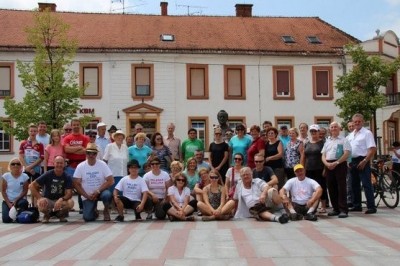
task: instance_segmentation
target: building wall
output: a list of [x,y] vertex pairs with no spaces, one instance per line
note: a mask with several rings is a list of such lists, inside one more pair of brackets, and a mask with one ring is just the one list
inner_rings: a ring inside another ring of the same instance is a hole
[[[128,118],[123,109],[140,104],[142,100],[133,100],[131,96],[131,64],[137,64],[142,62],[146,64],[154,64],[154,98],[150,101],[145,101],[146,104],[163,109],[161,113],[158,128],[162,134],[166,134],[166,127],[169,122],[174,122],[176,126],[176,134],[183,139],[186,138],[188,127],[188,117],[203,117],[208,118],[208,141],[212,142],[212,125],[217,123],[217,112],[222,109],[226,110],[230,117],[244,117],[248,127],[254,124],[260,125],[265,119],[274,122],[276,117],[293,117],[296,127],[301,121],[310,124],[315,122],[316,117],[331,117],[336,120],[338,109],[334,104],[333,100],[313,100],[312,66],[333,66],[333,79],[342,74],[343,68],[340,63],[340,58],[328,57],[330,58],[305,56],[300,57],[276,56],[213,55],[171,54],[131,54],[117,53],[87,54],[77,53],[72,69],[79,72],[79,63],[102,63],[102,84],[103,90],[101,99],[81,99],[82,108],[95,108],[94,116],[99,118],[109,126],[112,124],[129,133]],[[186,63],[195,64],[208,64],[209,82],[209,100],[187,100],[186,85]],[[224,100],[224,65],[245,65],[246,95],[246,100]],[[273,67],[278,65],[291,65],[294,69],[294,82],[295,100],[273,100]],[[0,53],[0,62],[18,59],[26,61],[32,60],[33,53]],[[18,76],[18,70],[15,68],[15,100],[21,100],[24,94],[24,90]],[[8,161],[13,155],[1,155],[0,161]],[[18,153],[19,142],[14,141],[14,153]],[[0,108],[0,117],[5,117],[5,110]],[[337,96],[337,92],[334,92],[334,100]],[[2,107],[4,100],[0,100]]]

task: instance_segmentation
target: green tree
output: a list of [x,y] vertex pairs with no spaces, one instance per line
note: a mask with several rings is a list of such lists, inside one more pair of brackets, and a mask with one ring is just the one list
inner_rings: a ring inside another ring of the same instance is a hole
[[31,123],[36,123],[40,121],[45,121],[50,129],[55,128],[60,128],[68,121],[72,118],[76,117],[78,109],[80,108],[79,99],[84,89],[79,86],[77,82],[79,74],[69,69],[73,61],[77,47],[77,42],[68,36],[69,25],[65,24],[56,13],[47,10],[42,12],[37,11],[34,16],[33,26],[26,29],[28,43],[34,48],[35,55],[32,62],[24,62],[17,59],[17,68],[19,72],[19,77],[26,91],[25,95],[21,102],[11,99],[6,99],[4,103],[5,113],[16,122],[13,128],[8,128],[5,126],[6,131],[14,135],[17,140],[27,139],[27,126]]
[[343,119],[345,124],[356,113],[361,113],[366,121],[376,118],[376,110],[383,107],[386,102],[386,97],[380,90],[381,87],[386,85],[389,79],[400,67],[400,57],[391,62],[386,61],[381,57],[374,55],[368,55],[360,45],[349,44],[345,48],[346,52],[351,56],[354,66],[351,71],[342,76],[339,77],[336,82],[336,89],[343,95],[334,102],[341,110],[338,116]]

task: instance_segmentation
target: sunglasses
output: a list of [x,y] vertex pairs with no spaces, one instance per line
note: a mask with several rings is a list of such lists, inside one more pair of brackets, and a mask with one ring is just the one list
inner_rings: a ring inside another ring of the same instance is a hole
[[242,158],[234,158],[235,161],[242,161]]
[[10,163],[10,166],[21,166],[21,163]]
[[255,163],[263,163],[265,161],[262,160],[260,161],[255,161]]
[[71,132],[73,130],[71,129],[64,129],[65,132]]
[[97,155],[97,152],[86,152],[87,155],[91,155],[92,156]]
[[176,179],[177,182],[185,182],[185,179]]
[[96,138],[96,135],[91,135],[88,137],[92,138]]
[[159,165],[161,163],[151,163],[151,165]]
[[219,179],[219,176],[215,175],[212,175],[211,174],[210,179]]
[[156,138],[157,139],[154,139],[158,141],[163,139],[159,138]]

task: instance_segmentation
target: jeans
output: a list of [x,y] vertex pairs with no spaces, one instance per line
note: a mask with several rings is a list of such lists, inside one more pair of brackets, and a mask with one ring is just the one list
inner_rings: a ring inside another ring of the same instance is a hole
[[360,181],[361,181],[364,191],[367,202],[367,209],[376,209],[374,195],[374,190],[371,181],[371,168],[368,162],[362,170],[357,169],[357,165],[360,163],[361,159],[357,160],[353,159],[351,165],[351,177],[353,196],[353,204],[354,208],[361,208],[361,188]]
[[83,217],[84,221],[88,222],[91,221],[95,221],[97,217],[96,216],[95,211],[97,207],[97,203],[99,199],[103,202],[105,210],[106,209],[108,209],[112,199],[112,193],[108,190],[103,190],[99,196],[98,200],[83,200]]
[[[14,221],[9,217],[9,213],[10,209],[5,201],[3,201],[2,204],[2,219],[3,223],[11,223]],[[16,206],[17,211],[19,209],[27,209],[29,205],[28,201],[25,199],[20,199],[15,206]]]

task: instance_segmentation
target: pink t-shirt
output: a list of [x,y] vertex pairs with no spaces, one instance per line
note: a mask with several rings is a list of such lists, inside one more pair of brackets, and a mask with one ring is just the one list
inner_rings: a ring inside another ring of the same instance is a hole
[[48,155],[47,167],[48,166],[54,167],[54,159],[55,157],[60,155],[64,157],[65,158],[64,148],[60,143],[58,146],[54,146],[49,144],[49,145],[46,146],[45,151]]

